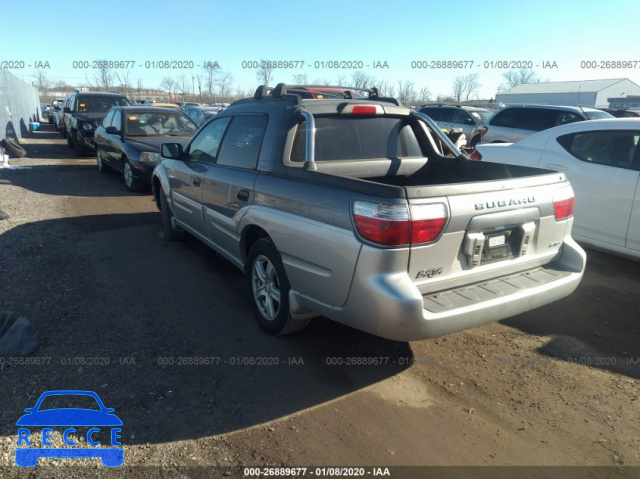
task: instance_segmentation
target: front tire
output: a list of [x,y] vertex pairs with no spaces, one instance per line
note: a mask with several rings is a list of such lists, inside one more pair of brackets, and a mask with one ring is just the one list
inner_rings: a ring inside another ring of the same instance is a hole
[[74,152],[77,157],[83,157],[87,156],[87,151],[84,145],[84,140],[82,134],[80,130],[76,130],[75,138],[73,144],[74,142]]
[[135,192],[140,190],[142,186],[140,180],[135,178],[134,175],[133,168],[130,163],[126,158],[123,162],[123,175],[124,181],[126,188],[130,191]]
[[170,241],[179,241],[185,239],[185,231],[177,231],[173,228],[172,223],[172,219],[173,215],[169,206],[168,202],[167,197],[163,191],[159,191],[160,199],[160,208],[162,217],[163,235],[163,239]]
[[268,333],[276,335],[286,335],[302,330],[309,324],[310,319],[293,319],[290,313],[289,298],[290,284],[279,253],[270,238],[264,238],[257,241],[251,248],[246,266],[246,272],[249,292],[252,299],[252,308],[259,324]]

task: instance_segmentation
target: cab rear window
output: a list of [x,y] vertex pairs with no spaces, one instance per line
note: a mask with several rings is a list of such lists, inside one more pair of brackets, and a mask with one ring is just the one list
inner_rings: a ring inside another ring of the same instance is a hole
[[[326,116],[324,117],[315,117],[316,130],[315,141],[315,161],[324,161],[359,160],[381,158],[396,158],[419,157],[424,155],[411,125],[404,119],[389,117],[354,117]],[[294,141],[291,157],[291,162],[304,162],[306,141],[305,136],[305,123],[298,126]]]

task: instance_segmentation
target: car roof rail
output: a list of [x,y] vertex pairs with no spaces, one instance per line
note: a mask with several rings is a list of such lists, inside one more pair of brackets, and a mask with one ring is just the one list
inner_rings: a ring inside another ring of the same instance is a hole
[[383,97],[379,96],[379,92],[377,87],[372,87],[369,92],[368,98],[369,100],[380,101],[394,104],[397,106],[402,106],[398,99],[391,97]]

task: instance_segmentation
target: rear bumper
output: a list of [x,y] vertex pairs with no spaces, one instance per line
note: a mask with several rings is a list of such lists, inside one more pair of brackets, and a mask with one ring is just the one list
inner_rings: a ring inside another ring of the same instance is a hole
[[571,294],[581,281],[586,263],[586,254],[574,240],[568,238],[562,246],[560,257],[552,263],[526,271],[430,295],[423,297],[407,273],[383,274],[368,271],[367,261],[360,261],[348,299],[344,306],[332,308],[332,316],[335,320],[353,327],[391,340],[410,341],[436,337],[453,333],[516,315],[553,302]]

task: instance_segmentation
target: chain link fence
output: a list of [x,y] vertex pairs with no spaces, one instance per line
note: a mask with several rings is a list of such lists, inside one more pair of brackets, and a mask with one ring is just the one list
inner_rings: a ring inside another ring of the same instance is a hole
[[11,74],[8,70],[0,69],[0,139],[7,138],[19,141],[29,133],[28,127],[30,122],[39,122],[41,117],[39,97],[37,88]]

